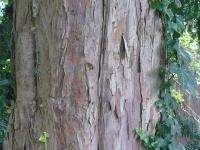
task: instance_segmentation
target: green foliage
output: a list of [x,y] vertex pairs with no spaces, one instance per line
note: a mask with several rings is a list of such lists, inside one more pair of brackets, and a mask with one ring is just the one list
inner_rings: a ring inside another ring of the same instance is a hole
[[146,133],[146,132],[139,128],[136,128],[135,131],[139,137],[141,141],[142,141],[144,146],[149,149],[152,150],[154,149],[152,148],[156,148],[155,147],[152,141],[154,140],[150,138],[153,138]]
[[197,83],[200,84],[200,61],[199,63],[200,57],[200,52],[198,38],[192,38],[192,34],[187,31],[189,29],[186,29],[186,30],[179,39],[180,40],[180,44],[185,48],[186,48],[192,59],[191,64],[190,62],[190,67],[194,73],[194,74],[197,79]]
[[44,144],[45,144],[45,150],[48,150],[47,145],[48,140],[49,136],[50,135],[46,132],[43,132],[43,134],[41,134],[38,140],[40,140],[38,141]]
[[5,0],[3,1],[4,7],[1,3],[0,10],[0,113],[0,144],[2,143],[5,135],[8,122],[9,115],[8,111],[9,113],[8,105],[11,99],[13,99],[14,96],[12,88],[12,84],[11,79],[12,79],[11,75],[10,56],[10,41],[11,37],[12,21],[12,4],[11,0]]
[[43,133],[44,134],[40,135],[39,140],[41,143],[47,143],[48,137],[49,139],[49,134],[47,132],[43,132]]
[[5,102],[5,97],[1,96],[0,97],[0,113],[1,111],[0,116],[0,143],[2,143],[6,132],[8,121],[9,113],[7,112],[7,108]]
[[[144,146],[145,147],[150,150],[189,150],[189,147],[194,149],[198,146],[193,144],[198,141],[198,137],[193,135],[190,127],[183,123],[177,111],[183,101],[183,96],[180,91],[187,91],[195,99],[196,80],[191,70],[190,61],[191,63],[190,53],[188,53],[187,47],[183,45],[185,38],[180,38],[183,34],[185,30],[185,20],[190,20],[183,15],[183,13],[186,9],[186,4],[180,3],[183,1],[177,0],[151,0],[151,7],[157,11],[160,15],[163,23],[164,33],[166,60],[165,66],[161,67],[160,73],[160,77],[163,79],[163,83],[161,85],[160,97],[156,104],[161,116],[156,128],[156,132],[154,135],[150,135],[141,129],[135,129],[135,131]],[[192,138],[191,133],[194,138],[188,143],[186,145],[182,145],[176,142],[176,137],[184,136]],[[180,85],[180,89],[174,88],[173,83],[177,83]],[[189,132],[187,135],[185,131]]]
[[4,80],[0,81],[0,86],[7,85],[11,84],[10,83],[10,81],[8,80]]
[[178,90],[172,89],[171,92],[172,97],[174,98],[177,103],[181,103],[184,102],[183,95],[180,90]]
[[181,88],[190,92],[191,96],[193,96],[193,98],[195,98],[196,80],[192,73],[189,69],[188,66],[177,64],[179,63],[172,62],[174,63],[169,64],[169,68],[170,74],[176,75],[177,80],[181,87]]
[[[0,20],[1,20],[0,25],[0,81],[3,81],[1,80],[11,83],[12,78],[11,73],[11,68],[10,55],[11,57],[10,50],[10,44],[12,25],[12,4],[10,1],[3,10],[3,16]],[[6,86],[0,87],[0,95],[4,95],[7,99],[11,99],[14,97],[12,89],[11,84],[7,84]]]
[[198,38],[198,41],[200,41],[200,1],[198,0],[182,0],[183,2],[182,1],[183,6],[180,12],[185,19],[185,24],[189,33],[191,34],[193,38]]
[[182,132],[182,133],[184,137],[188,137],[188,141],[189,140],[185,146],[186,150],[199,150],[200,148],[200,131],[199,126],[196,121],[192,118],[191,117],[187,118],[183,117],[184,116],[179,116],[179,121],[181,122]]

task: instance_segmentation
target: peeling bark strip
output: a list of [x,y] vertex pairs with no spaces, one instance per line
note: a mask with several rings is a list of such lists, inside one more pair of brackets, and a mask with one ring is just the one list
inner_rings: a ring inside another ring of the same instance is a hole
[[158,117],[154,104],[157,99],[159,91],[159,83],[158,70],[160,63],[162,34],[160,29],[162,29],[160,20],[149,7],[148,0],[33,0],[16,0],[14,5],[15,19],[14,28],[16,83],[17,94],[14,112],[10,120],[9,133],[4,144],[4,150],[44,150],[44,144],[38,142],[38,138],[44,131],[49,133],[48,148],[58,150],[137,150],[142,149],[136,139],[132,129],[141,127],[153,133]]

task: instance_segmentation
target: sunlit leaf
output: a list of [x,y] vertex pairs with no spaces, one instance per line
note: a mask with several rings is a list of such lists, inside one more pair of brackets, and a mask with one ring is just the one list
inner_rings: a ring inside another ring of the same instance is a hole
[[49,137],[49,134],[47,132],[43,132],[43,133],[44,134],[40,135],[39,140],[39,142],[44,143],[46,143]]

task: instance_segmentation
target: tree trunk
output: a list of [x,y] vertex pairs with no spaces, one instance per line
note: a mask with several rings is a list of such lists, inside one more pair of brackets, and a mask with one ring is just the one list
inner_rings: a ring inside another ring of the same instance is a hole
[[154,102],[158,99],[159,89],[159,81],[158,72],[161,58],[162,38],[162,28],[160,19],[156,16],[154,11],[150,9],[148,0],[15,0],[14,5],[14,43],[15,47],[14,54],[15,58],[16,90],[16,100],[13,112],[11,116],[8,135],[4,145],[4,150],[45,150],[45,144],[39,142],[39,137],[43,132],[47,132],[49,136],[47,145],[49,150],[138,150],[142,148],[137,141],[133,129],[140,127],[153,133],[157,121],[159,116],[155,109]]

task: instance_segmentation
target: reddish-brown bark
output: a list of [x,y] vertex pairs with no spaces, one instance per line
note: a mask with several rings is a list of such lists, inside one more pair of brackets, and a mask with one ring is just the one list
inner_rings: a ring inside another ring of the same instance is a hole
[[57,150],[141,150],[141,145],[137,142],[133,132],[134,128],[140,127],[153,133],[155,126],[159,116],[155,109],[154,103],[157,99],[159,91],[159,82],[158,71],[160,63],[162,43],[162,32],[161,21],[149,7],[148,0],[16,0],[14,7],[15,17],[14,30],[15,56],[16,84],[17,94],[14,111],[11,117],[8,136],[4,144],[5,150],[44,150],[44,145],[37,140],[44,131],[49,133],[48,147]]

